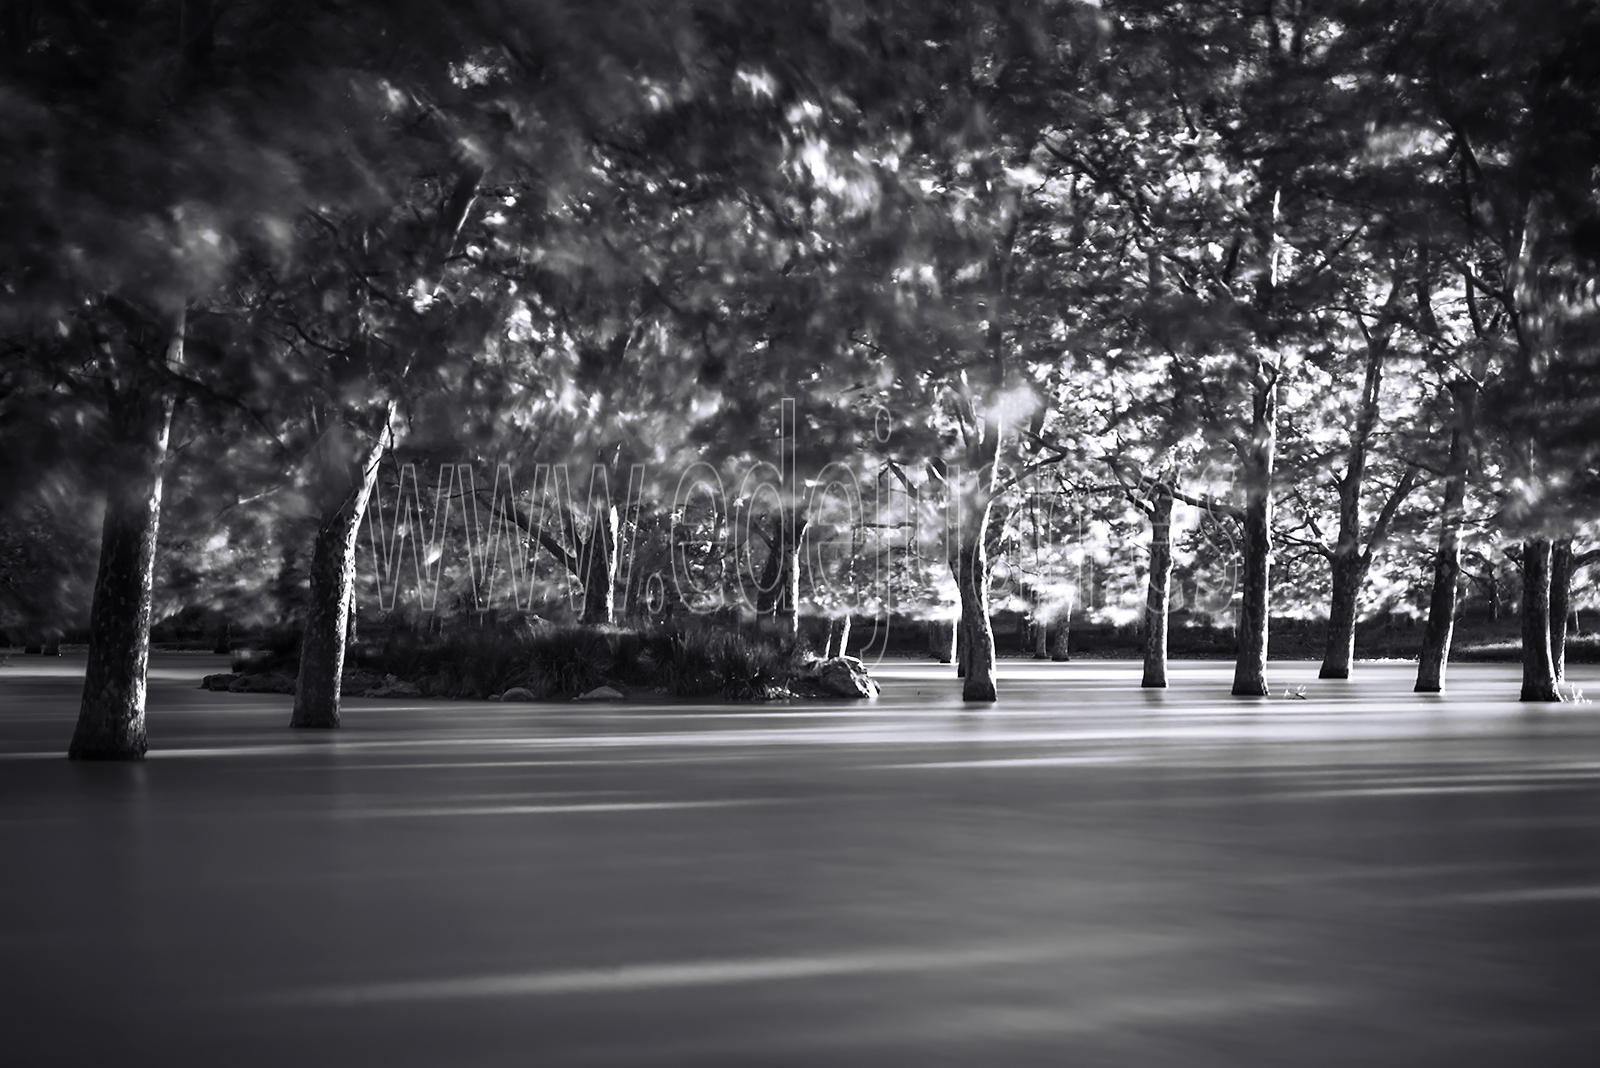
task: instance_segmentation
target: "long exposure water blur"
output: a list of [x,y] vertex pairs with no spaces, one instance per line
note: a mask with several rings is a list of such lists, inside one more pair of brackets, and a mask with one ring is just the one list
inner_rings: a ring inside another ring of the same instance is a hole
[[[197,681],[225,658],[167,652],[151,662],[149,758],[140,765],[67,762],[84,660],[14,656],[0,671],[0,971],[5,1063],[536,1065],[1476,1065],[1592,1063],[1600,1022],[1593,1005],[1600,953],[1600,714],[1592,704],[1518,705],[1514,665],[1452,665],[1447,696],[1412,695],[1413,664],[1361,663],[1351,682],[1318,682],[1315,663],[1273,663],[1273,700],[1229,698],[1230,663],[1175,662],[1168,692],[1140,692],[1137,663],[1003,661],[998,705],[963,706],[951,667],[903,660],[875,667],[884,695],[872,703],[557,705],[348,699],[341,731],[288,731],[290,697],[201,692]],[[1600,669],[1573,665],[1572,682],[1600,692]]]

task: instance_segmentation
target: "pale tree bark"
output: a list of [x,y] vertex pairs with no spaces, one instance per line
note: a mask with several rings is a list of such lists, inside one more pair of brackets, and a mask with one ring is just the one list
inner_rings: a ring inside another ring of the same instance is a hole
[[1552,651],[1550,628],[1551,586],[1551,542],[1546,539],[1529,539],[1523,542],[1522,563],[1523,587],[1521,612],[1522,616],[1522,660],[1523,672],[1521,700],[1531,702],[1560,701],[1557,676]]
[[831,656],[845,656],[851,632],[851,616],[847,611],[830,621],[826,655]]
[[781,606],[782,633],[792,639],[798,639],[800,632],[800,578],[802,545],[809,522],[807,514],[799,509],[790,509],[789,514],[789,525],[785,535],[784,550],[783,599]]
[[1147,594],[1144,617],[1142,688],[1164,688],[1168,685],[1167,676],[1170,588],[1173,563],[1171,541],[1171,522],[1174,498],[1170,486],[1157,482],[1151,489],[1148,514],[1152,531]]
[[579,544],[579,568],[583,590],[583,606],[580,622],[592,625],[609,625],[615,622],[615,588],[618,563],[618,520],[616,508],[597,504],[591,513],[589,536]]
[[1472,411],[1475,400],[1474,385],[1468,381],[1452,386],[1457,418],[1452,432],[1448,466],[1441,507],[1441,522],[1427,622],[1420,654],[1415,692],[1434,693],[1443,691],[1453,634],[1461,572],[1460,531],[1464,516]]
[[296,728],[337,728],[340,724],[341,683],[356,576],[356,544],[377,475],[378,463],[389,441],[388,424],[395,410],[391,404],[385,411],[385,419],[366,442],[351,440],[354,433],[340,422],[324,431],[317,459],[322,507],[309,570],[309,595],[300,653],[300,662],[290,726]]
[[778,620],[780,633],[793,639],[799,635],[799,583],[802,545],[809,525],[809,516],[804,510],[785,504],[774,519],[774,537],[767,539],[768,554],[758,588],[756,608],[759,616],[772,615]]
[[[68,754],[73,759],[141,759],[147,751],[145,708],[154,569],[163,492],[163,475],[174,405],[172,396],[152,395],[136,385],[114,389],[107,402],[112,450],[99,564],[90,613],[88,661],[80,709]],[[182,357],[183,319],[181,315],[168,357],[175,362]]]
[[1574,569],[1573,539],[1568,537],[1555,540],[1551,547],[1549,628],[1553,673],[1557,683],[1565,682],[1565,649],[1571,601],[1571,585]]
[[960,599],[958,651],[961,667],[963,701],[992,702],[998,699],[995,640],[990,615],[990,565],[987,542],[997,489],[1005,430],[998,402],[1007,385],[1008,347],[1005,332],[1006,309],[1010,299],[1011,265],[1021,221],[1021,195],[1013,188],[1003,211],[1009,219],[989,264],[992,289],[986,311],[987,339],[986,367],[979,373],[983,385],[970,387],[960,414],[964,439],[963,468],[949,471],[947,488],[957,512],[954,521],[955,540],[951,561]]
[[1232,691],[1235,696],[1267,696],[1266,676],[1270,598],[1272,490],[1276,447],[1277,368],[1263,364],[1258,371],[1252,406],[1251,440],[1240,448],[1245,495],[1241,573],[1241,599],[1238,624],[1238,647]]

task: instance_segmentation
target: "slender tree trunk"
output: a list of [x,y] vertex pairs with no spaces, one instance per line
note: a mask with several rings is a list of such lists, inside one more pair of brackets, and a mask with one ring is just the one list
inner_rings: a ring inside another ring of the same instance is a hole
[[615,589],[618,560],[618,532],[617,513],[614,507],[597,506],[592,516],[589,536],[581,548],[580,557],[582,570],[583,606],[580,621],[588,625],[609,625],[615,623]]
[[[346,490],[344,496],[325,505],[314,546],[309,571],[309,596],[301,646],[299,671],[290,726],[297,728],[337,728],[340,724],[340,690],[356,571],[356,543],[377,475],[378,462],[387,443],[387,432],[380,428],[369,445],[350,460],[338,455],[321,457],[323,464],[343,466],[353,461],[354,471],[345,466]],[[328,435],[324,444],[337,448],[339,435]],[[333,471],[324,470],[323,478],[336,477]]]
[[1555,667],[1552,654],[1550,626],[1551,584],[1551,545],[1547,539],[1530,539],[1523,542],[1522,653],[1523,674],[1521,701],[1559,701]]
[[1443,690],[1455,622],[1458,586],[1461,575],[1459,533],[1464,514],[1467,467],[1466,432],[1462,423],[1463,415],[1458,415],[1458,424],[1452,434],[1448,474],[1443,493],[1441,523],[1428,618],[1420,654],[1415,692],[1439,692]]
[[775,519],[774,532],[757,595],[757,613],[762,616],[770,612],[778,619],[780,633],[790,637],[797,637],[799,633],[799,583],[801,544],[808,525],[808,516],[786,505]]
[[1558,683],[1565,681],[1565,650],[1571,599],[1571,584],[1574,568],[1573,540],[1569,537],[1553,541],[1551,549],[1550,595],[1549,623],[1550,643],[1554,676]]
[[845,656],[851,632],[851,616],[846,612],[840,616],[834,618],[830,623],[826,655],[833,657]]
[[1257,384],[1253,401],[1252,439],[1245,451],[1246,501],[1243,513],[1243,555],[1241,571],[1241,598],[1238,632],[1239,643],[1232,692],[1235,696],[1266,696],[1268,692],[1265,674],[1268,650],[1268,629],[1270,605],[1269,573],[1272,556],[1271,532],[1272,490],[1276,436],[1276,374],[1266,374]]
[[939,620],[932,620],[927,623],[929,654],[943,664],[949,664],[955,660],[956,626],[953,621]]
[[964,652],[963,699],[970,702],[991,702],[997,699],[995,644],[990,618],[989,585],[990,574],[986,546],[987,525],[992,505],[987,493],[982,493],[961,524],[958,583],[961,599]]
[[782,626],[782,633],[792,639],[797,639],[800,633],[800,576],[802,544],[808,524],[808,517],[797,509],[788,512],[789,519],[784,539]]
[[1172,565],[1171,524],[1173,497],[1169,486],[1158,483],[1154,489],[1151,501],[1152,534],[1147,596],[1144,617],[1142,688],[1167,688],[1167,678],[1169,607]]
[[1039,596],[1035,594],[1032,616],[1032,657],[1036,660],[1049,660],[1049,615]]
[[[109,422],[115,454],[108,484],[99,564],[90,615],[88,662],[80,710],[68,755],[75,759],[141,759],[146,752],[145,703],[154,571],[163,489],[163,474],[174,405],[171,397],[153,397],[133,389],[113,392],[109,399]],[[172,347],[182,357],[182,319]]]
[[953,653],[957,671],[957,677],[964,679],[968,672],[969,656],[973,643],[966,631],[966,621],[964,615],[959,617],[953,625],[954,641],[954,648]]

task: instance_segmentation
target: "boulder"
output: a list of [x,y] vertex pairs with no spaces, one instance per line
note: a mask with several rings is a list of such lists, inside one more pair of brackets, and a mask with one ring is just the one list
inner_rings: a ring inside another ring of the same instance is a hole
[[578,696],[575,700],[582,701],[618,701],[626,699],[621,692],[610,686],[602,685]]
[[873,698],[879,695],[880,689],[877,683],[872,679],[859,659],[847,656],[837,656],[812,661],[807,667],[802,678],[823,695],[850,698]]
[[504,702],[530,702],[536,699],[534,694],[525,687],[512,687],[501,694],[499,699]]

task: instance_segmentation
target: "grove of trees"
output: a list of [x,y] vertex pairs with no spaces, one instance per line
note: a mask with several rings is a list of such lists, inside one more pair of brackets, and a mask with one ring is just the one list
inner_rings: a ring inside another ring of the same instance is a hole
[[[854,614],[951,620],[964,698],[994,701],[997,600],[1027,613],[1039,655],[1063,654],[1075,611],[1120,612],[1144,632],[1144,686],[1167,685],[1168,617],[1178,603],[1237,628],[1234,695],[1266,695],[1269,621],[1288,610],[1327,619],[1324,679],[1352,674],[1357,622],[1375,606],[1412,605],[1426,616],[1416,690],[1442,691],[1462,589],[1500,599],[1507,574],[1518,581],[1524,700],[1560,700],[1567,628],[1600,512],[1600,9],[1568,0],[584,0],[67,0],[6,5],[0,36],[0,298],[0,625],[45,638],[86,619],[90,662],[71,756],[120,759],[145,753],[144,686],[152,623],[198,597],[243,620],[270,606],[301,629],[293,727],[337,727],[346,643],[362,618],[458,608],[480,622],[557,601],[586,625],[681,612],[746,612],[795,635],[803,613],[834,616],[837,649]],[[1141,561],[1124,591],[1105,590],[1111,552]],[[451,529],[473,547],[441,551]]]

